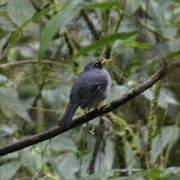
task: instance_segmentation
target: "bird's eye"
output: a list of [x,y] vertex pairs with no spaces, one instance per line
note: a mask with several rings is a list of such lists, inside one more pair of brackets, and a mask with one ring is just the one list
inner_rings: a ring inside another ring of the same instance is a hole
[[100,62],[97,62],[95,65],[96,68],[100,68],[101,66]]

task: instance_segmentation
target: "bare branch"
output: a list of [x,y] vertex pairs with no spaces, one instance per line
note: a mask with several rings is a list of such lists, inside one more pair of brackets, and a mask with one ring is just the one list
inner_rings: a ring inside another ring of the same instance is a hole
[[0,149],[0,156],[5,155],[9,153],[17,151],[29,146],[36,144],[43,141],[54,137],[68,130],[78,126],[91,120],[97,117],[107,113],[115,109],[116,109],[123,104],[129,101],[144,91],[149,88],[158,81],[163,78],[175,69],[180,68],[180,60],[173,62],[172,64],[168,66],[168,64],[164,61],[162,61],[160,70],[147,80],[142,83],[136,87],[130,90],[126,93],[120,98],[106,105],[100,110],[96,109],[90,112],[84,116],[82,116],[73,120],[72,124],[68,127],[64,129],[58,126],[43,132],[24,139],[10,145],[5,146],[1,148]]
[[90,19],[87,12],[84,10],[82,10],[81,13],[87,24],[89,28],[89,29],[91,32],[95,40],[99,40],[99,34],[95,27],[93,23]]
[[40,61],[36,60],[22,60],[13,62],[7,63],[5,63],[0,65],[0,69],[3,69],[8,68],[14,66],[14,67],[17,66],[27,64],[39,64],[37,63],[42,64],[40,63],[45,64],[49,64],[53,65],[57,67],[60,67],[60,63],[50,60],[44,60]]

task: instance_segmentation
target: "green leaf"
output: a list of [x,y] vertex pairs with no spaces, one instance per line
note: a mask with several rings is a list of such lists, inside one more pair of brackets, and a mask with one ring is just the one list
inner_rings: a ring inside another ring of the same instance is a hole
[[7,12],[9,16],[15,24],[20,25],[24,23],[26,21],[32,17],[35,12],[35,10],[32,4],[29,0],[8,0],[7,7]]
[[41,144],[34,146],[33,148],[31,147],[26,148],[21,151],[20,154],[21,159],[23,159],[22,164],[22,166],[26,168],[27,169],[29,173],[34,174],[40,169],[42,169],[42,167],[45,163],[46,165],[46,159],[43,159],[42,157],[42,153],[45,147],[44,146],[45,142],[43,142],[43,145]]
[[52,7],[50,6],[46,8],[41,11],[36,13],[29,19],[23,23],[23,24],[16,28],[16,30],[12,33],[8,39],[7,44],[6,50],[8,53],[10,49],[14,44],[15,42],[22,32],[25,27],[31,23],[36,20],[41,16],[45,14],[51,10],[52,10]]
[[6,3],[8,1],[6,0],[0,0],[0,5],[2,5]]
[[[167,108],[170,104],[173,105],[178,105],[178,101],[176,99],[174,95],[170,90],[166,89],[163,88],[160,93],[159,99],[158,101],[158,105],[164,108]],[[144,94],[144,95],[147,99],[152,100],[153,98],[153,93],[151,89],[146,90],[143,94]]]
[[125,40],[131,37],[136,35],[136,32],[125,32],[123,33],[116,33],[102,38],[101,40],[97,41],[94,43],[90,45],[80,49],[76,54],[75,57],[81,56],[82,55],[90,51],[94,50],[98,48],[100,48],[110,43],[112,43],[117,40]]
[[177,173],[172,174],[174,173],[167,173],[170,168],[166,169],[154,169],[147,172],[146,177],[149,179],[158,179],[162,180],[163,179],[167,179],[168,180],[169,179],[170,180],[171,177],[175,177],[173,176]]
[[166,126],[168,127],[164,127],[161,131],[160,134],[156,136],[153,140],[153,141],[150,154],[151,154],[151,160],[150,158],[151,163],[155,163],[157,159],[163,151],[165,148],[170,147],[168,148],[173,147],[173,146],[178,140],[180,136],[180,128],[178,127],[170,126]]
[[59,150],[62,151],[66,150],[73,151],[77,151],[76,145],[74,143],[69,137],[61,136],[63,137],[59,138],[58,137],[53,139],[51,142],[50,147],[55,150]]
[[149,58],[152,59],[156,60],[160,59],[167,58],[167,55],[168,57],[171,53],[180,51],[180,38],[176,38],[175,40],[168,40],[167,42],[167,40],[164,42],[155,44],[152,49],[149,50],[149,56],[150,54]]
[[76,179],[75,177],[75,173],[77,173],[79,169],[78,163],[79,165],[80,161],[75,154],[70,153],[68,154],[62,158],[62,156],[57,157],[53,160],[54,166],[55,168],[56,166],[58,170],[59,169],[62,174],[62,176],[66,178],[67,179]]
[[9,87],[1,87],[0,90],[0,107],[6,116],[10,118],[11,117],[15,114],[19,116],[25,120],[29,122],[31,122],[31,120],[27,112],[25,107],[23,106],[21,102],[18,98],[18,95],[16,91]]
[[152,48],[152,45],[148,43],[138,41],[134,41],[132,40],[130,41],[125,41],[124,40],[123,45],[132,47],[136,47],[145,49],[149,49]]
[[51,168],[47,165],[44,165],[43,168],[43,173],[46,177],[47,178],[50,180],[57,180],[56,176],[52,174]]
[[177,107],[179,103],[175,96],[173,92],[167,89],[163,88],[162,89],[160,92],[159,100],[158,101],[158,105],[160,105],[162,107],[167,108],[170,104],[173,105],[177,105]]
[[17,161],[12,161],[14,162],[9,162],[0,166],[0,179],[4,180],[8,180],[12,179],[12,178],[16,173],[20,167],[21,163]]
[[161,178],[161,176],[162,170],[158,169],[154,169],[154,170],[149,171],[146,176],[148,178],[159,178],[157,179]]
[[1,29],[5,30],[6,31],[10,31],[10,32],[14,30],[15,29],[12,23],[6,18],[2,16],[1,18],[0,16],[0,25]]
[[164,176],[167,177],[165,176],[173,177],[173,179],[176,175],[177,178],[174,179],[176,180],[180,179],[180,167],[170,167],[163,170],[163,178]]
[[177,60],[175,59],[180,59],[180,51],[175,51],[177,52],[173,52],[168,55],[168,59]]
[[101,171],[107,171],[112,169],[113,161],[113,149],[114,151],[113,146],[113,144],[111,140],[107,138],[106,141],[105,151],[103,155],[103,158],[101,162],[98,163],[101,163],[103,166],[103,170]]
[[38,55],[39,60],[43,58],[46,51],[49,46],[50,43],[53,37],[57,32],[60,27],[62,33],[63,30],[64,32],[65,27],[70,21],[71,20],[76,16],[80,9],[78,6],[77,8],[77,6],[80,1],[81,0],[77,0],[75,1],[71,1],[71,3],[70,3],[64,7],[48,21],[46,25],[41,34],[40,46],[39,50]]
[[99,8],[105,9],[109,9],[113,8],[122,9],[122,6],[120,2],[116,1],[109,1],[107,2],[97,3],[85,5],[84,8],[90,9]]

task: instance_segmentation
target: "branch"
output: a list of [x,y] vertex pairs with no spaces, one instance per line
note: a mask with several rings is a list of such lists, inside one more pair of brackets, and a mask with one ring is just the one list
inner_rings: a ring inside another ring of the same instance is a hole
[[123,104],[129,101],[144,91],[149,88],[158,81],[163,78],[175,69],[180,68],[180,60],[178,60],[168,66],[166,62],[164,60],[161,64],[161,69],[150,78],[142,83],[138,86],[130,90],[117,100],[114,101],[109,104],[105,105],[101,110],[96,109],[90,112],[84,116],[82,116],[73,120],[71,125],[69,127],[62,129],[62,128],[58,126],[43,132],[24,139],[10,145],[5,146],[1,148],[0,149],[0,156],[5,155],[9,153],[17,151],[29,146],[36,144],[43,141],[54,137],[82,124],[87,122],[97,117],[105,114],[115,109],[116,109]]
[[69,50],[69,54],[72,55],[73,55],[73,54],[75,50],[75,48],[71,39],[68,32],[65,32],[64,35],[65,41]]
[[38,88],[39,88],[38,92],[35,98],[34,99],[33,104],[32,102],[32,107],[35,107],[38,101],[42,96],[42,92],[45,85],[45,80],[43,79],[41,83],[40,83]]
[[93,174],[95,171],[95,167],[99,152],[101,152],[101,151],[103,148],[105,137],[105,128],[106,130],[105,124],[105,120],[102,118],[100,118],[98,127],[96,137],[96,141],[94,146],[94,150],[92,154],[92,158],[90,162],[89,169],[89,174]]
[[40,63],[44,64],[48,64],[53,65],[57,67],[60,67],[60,63],[50,60],[44,60],[40,61],[36,60],[19,60],[21,61],[17,61],[8,63],[0,64],[0,69],[3,69],[8,68],[13,66],[17,66],[27,64],[39,64],[37,63],[42,64]]
[[87,24],[89,28],[89,29],[93,36],[95,40],[99,40],[99,34],[95,27],[93,23],[90,19],[87,12],[84,10],[82,10],[81,13]]

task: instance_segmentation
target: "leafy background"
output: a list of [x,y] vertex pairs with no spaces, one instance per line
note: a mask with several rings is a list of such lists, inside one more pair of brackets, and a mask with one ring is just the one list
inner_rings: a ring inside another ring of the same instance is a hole
[[[113,79],[113,85],[110,97],[106,100],[106,104],[118,98],[124,93],[152,75],[159,67],[159,61],[165,59],[170,63],[180,58],[180,5],[179,0],[90,0],[86,1],[80,0],[69,1],[65,0],[0,0],[0,142],[1,146],[9,144],[57,125],[67,105],[69,92],[74,81],[82,70],[84,64],[93,59],[104,57],[109,58],[111,62],[108,69]],[[132,180],[161,179],[176,180],[180,179],[180,102],[180,71],[177,70],[136,98],[106,116],[98,118],[87,124],[72,130],[60,136],[17,152],[0,157],[0,179],[6,180],[13,179],[48,179],[52,180],[61,179],[92,179]],[[75,116],[84,115],[83,111],[79,109]]]

